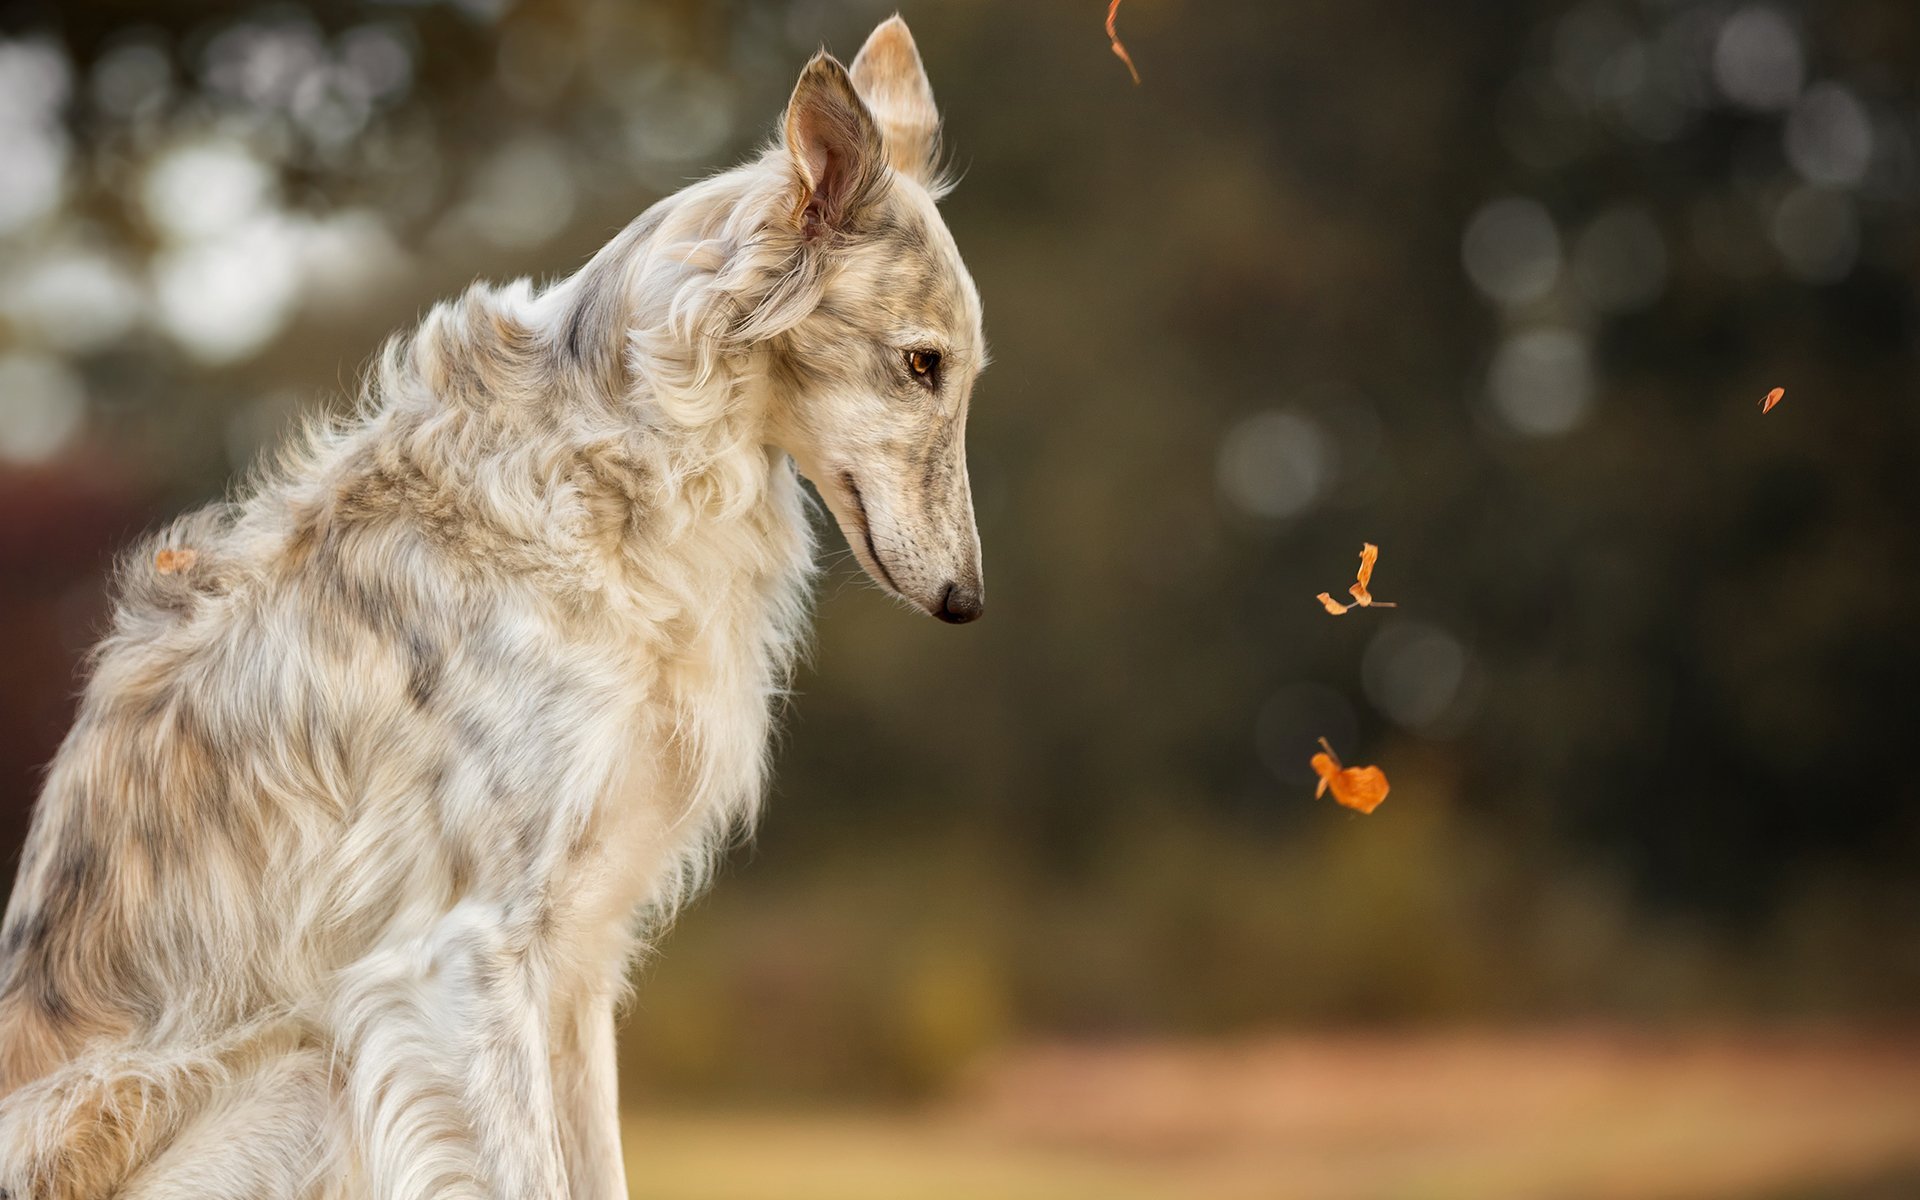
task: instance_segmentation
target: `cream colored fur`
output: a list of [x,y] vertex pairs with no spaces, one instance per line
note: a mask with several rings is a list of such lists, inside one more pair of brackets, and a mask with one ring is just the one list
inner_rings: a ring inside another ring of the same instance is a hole
[[753,161],[660,202],[572,277],[548,289],[476,287],[388,346],[353,418],[313,433],[234,501],[183,518],[123,564],[115,629],[99,648],[77,721],[50,770],[0,937],[0,1187],[32,1200],[624,1197],[614,1070],[614,1010],[636,949],[706,878],[715,852],[754,820],[774,714],[805,632],[814,554],[797,466],[814,480],[869,573],[910,605],[957,622],[978,615],[982,593],[962,434],[972,381],[985,362],[978,299],[937,212],[933,100],[908,30],[896,17],[877,29],[850,72],[822,54],[801,75],[778,143]]

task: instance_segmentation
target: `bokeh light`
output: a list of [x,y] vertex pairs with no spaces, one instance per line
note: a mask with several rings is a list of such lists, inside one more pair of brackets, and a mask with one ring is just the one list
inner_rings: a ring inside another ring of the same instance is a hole
[[6,277],[4,291],[0,293],[0,310],[19,331],[30,335],[36,343],[71,355],[104,348],[127,336],[145,314],[145,291],[120,260],[99,250],[73,247],[51,248]]
[[1415,731],[1432,732],[1449,716],[1463,689],[1469,665],[1466,650],[1456,638],[1437,626],[1406,617],[1390,620],[1368,643],[1362,663],[1362,676],[1369,702],[1398,725]]
[[32,41],[0,42],[0,162],[6,165],[0,173],[0,236],[17,231],[51,212],[61,198],[68,155],[68,140],[59,119],[68,96],[70,77],[66,60],[52,44]]
[[1511,430],[1528,436],[1543,437],[1566,434],[1580,425],[1588,416],[1595,388],[1593,361],[1586,340],[1574,331],[1558,328],[1537,328],[1515,333],[1504,340],[1495,353],[1488,375],[1488,391],[1495,413]]
[[1536,201],[1518,196],[1492,201],[1472,215],[1462,241],[1462,257],[1468,276],[1485,295],[1504,304],[1517,305],[1542,298],[1553,288],[1560,271],[1560,240],[1556,225],[1544,207]]
[[1750,6],[1731,13],[1720,29],[1713,57],[1714,76],[1724,94],[1736,103],[1759,111],[1781,111],[1790,108],[1800,93],[1805,73],[1804,55],[1795,27],[1779,9],[1763,6]]
[[1869,171],[1873,150],[1873,135],[1868,112],[1848,90],[1836,84],[1822,83],[1809,88],[1796,104],[1785,126],[1786,156],[1803,179],[1815,184],[1844,187],[1859,184]]
[[470,180],[463,219],[485,239],[503,248],[517,248],[541,244],[565,227],[573,216],[577,192],[566,148],[552,139],[536,134],[526,134],[509,141],[481,164]]
[[237,141],[221,140],[182,145],[162,153],[148,170],[142,194],[146,214],[159,234],[173,241],[189,241],[228,233],[272,203],[277,180],[265,165]]
[[54,457],[77,438],[86,417],[84,385],[76,373],[56,357],[22,352],[0,355],[0,461],[31,465]]
[[1771,236],[1789,272],[1797,279],[1808,284],[1828,284],[1842,279],[1852,270],[1859,251],[1859,227],[1854,205],[1843,192],[1814,187],[1799,187],[1791,191],[1777,204],[1771,225]]
[[1232,428],[1222,440],[1216,465],[1220,491],[1241,511],[1259,517],[1279,519],[1297,517],[1318,501],[1332,481],[1337,467],[1335,449],[1325,430],[1316,421],[1298,411],[1280,410],[1255,413]]

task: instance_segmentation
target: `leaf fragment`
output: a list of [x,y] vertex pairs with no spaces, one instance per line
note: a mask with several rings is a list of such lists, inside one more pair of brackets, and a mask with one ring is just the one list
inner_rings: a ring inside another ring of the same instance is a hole
[[175,549],[167,548],[157,552],[155,558],[155,568],[158,573],[164,575],[171,575],[185,572],[191,569],[197,560],[197,551],[190,548]]
[[1329,613],[1336,615],[1342,614],[1352,607],[1397,607],[1397,603],[1379,601],[1374,598],[1369,590],[1371,579],[1379,554],[1378,546],[1370,542],[1363,544],[1355,583],[1350,586],[1348,590],[1354,601],[1353,605],[1339,605],[1326,593],[1322,593],[1317,597]]
[[1324,752],[1314,754],[1309,762],[1319,777],[1316,798],[1323,797],[1329,789],[1339,804],[1364,814],[1373,812],[1389,793],[1389,783],[1383,770],[1376,766],[1344,767],[1326,739],[1322,736],[1319,740]]
[[1132,78],[1133,83],[1137,86],[1141,83],[1141,78],[1133,61],[1118,36],[1115,27],[1117,13],[1121,0],[1111,0],[1105,26],[1109,38],[1112,51],[1126,66]]

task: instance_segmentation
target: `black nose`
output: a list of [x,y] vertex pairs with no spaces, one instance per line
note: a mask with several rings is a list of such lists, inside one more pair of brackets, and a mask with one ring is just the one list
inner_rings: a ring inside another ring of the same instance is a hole
[[947,623],[958,624],[970,622],[980,617],[983,611],[983,600],[979,589],[950,583],[943,594],[941,606],[935,615]]

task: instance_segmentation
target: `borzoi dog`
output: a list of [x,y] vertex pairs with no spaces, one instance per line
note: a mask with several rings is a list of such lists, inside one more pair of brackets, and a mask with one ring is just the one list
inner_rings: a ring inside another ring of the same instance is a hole
[[505,1199],[625,1197],[616,1104],[613,1010],[647,915],[665,912],[702,883],[716,848],[752,818],[762,792],[772,714],[806,630],[814,553],[799,474],[813,482],[865,570],[893,596],[951,623],[978,617],[983,593],[962,431],[984,355],[979,298],[936,208],[938,119],[917,49],[898,17],[876,29],[849,69],[822,52],[801,73],[776,142],[756,159],[655,204],[570,278],[550,287],[475,287],[390,344],[370,372],[356,416],[310,435],[236,500],[183,517],[124,563],[115,623],[98,651],[78,716],[48,775],[0,937],[0,1183],[17,1200]]

